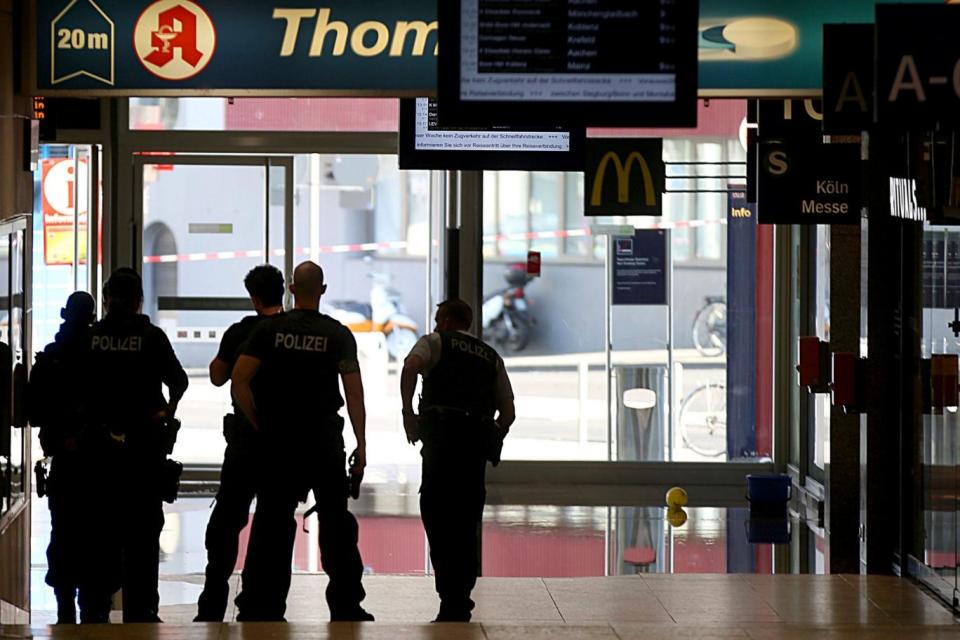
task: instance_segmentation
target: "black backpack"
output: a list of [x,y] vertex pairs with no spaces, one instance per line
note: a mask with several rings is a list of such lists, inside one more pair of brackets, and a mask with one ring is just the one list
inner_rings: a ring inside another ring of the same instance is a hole
[[27,417],[31,425],[40,428],[40,441],[45,453],[53,456],[67,438],[78,437],[83,428],[83,410],[80,402],[79,381],[71,363],[55,350],[48,350],[37,354],[31,371],[27,388]]

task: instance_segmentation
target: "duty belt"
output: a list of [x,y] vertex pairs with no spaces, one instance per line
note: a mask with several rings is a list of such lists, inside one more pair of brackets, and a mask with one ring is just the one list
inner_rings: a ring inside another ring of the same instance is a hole
[[421,415],[427,416],[431,414],[439,416],[443,416],[447,415],[470,419],[483,420],[484,418],[461,408],[442,405],[434,405],[421,410]]

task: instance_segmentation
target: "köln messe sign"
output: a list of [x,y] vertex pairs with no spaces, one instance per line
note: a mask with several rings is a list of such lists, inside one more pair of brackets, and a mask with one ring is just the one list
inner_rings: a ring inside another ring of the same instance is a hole
[[[437,83],[438,0],[109,0],[35,0],[34,92],[46,95],[338,95],[433,96]],[[699,0],[699,91],[702,96],[810,96],[819,94],[823,24],[838,22],[872,22],[877,0]],[[543,0],[564,7],[567,1]]]
[[759,143],[758,200],[759,204],[758,221],[762,224],[859,224],[861,212],[861,189],[860,146],[853,144],[824,144],[808,140],[784,141],[767,141]]

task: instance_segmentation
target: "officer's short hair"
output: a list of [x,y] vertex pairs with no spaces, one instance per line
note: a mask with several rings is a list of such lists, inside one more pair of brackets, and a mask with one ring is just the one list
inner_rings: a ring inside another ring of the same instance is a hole
[[277,267],[270,265],[260,265],[250,270],[244,280],[245,287],[249,294],[258,298],[264,306],[272,307],[281,305],[285,289],[285,284],[283,275]]
[[142,289],[142,279],[139,273],[134,269],[130,267],[120,267],[114,271],[110,278],[103,284],[103,295],[106,296],[111,295],[110,286],[111,281],[118,275],[127,276],[136,279]]
[[466,327],[470,327],[473,322],[473,312],[470,306],[462,300],[458,299],[449,299],[438,304],[438,312],[446,318],[450,319]]
[[142,279],[135,273],[128,269],[119,269],[111,275],[104,288],[110,299],[110,310],[117,310],[136,311],[143,297]]

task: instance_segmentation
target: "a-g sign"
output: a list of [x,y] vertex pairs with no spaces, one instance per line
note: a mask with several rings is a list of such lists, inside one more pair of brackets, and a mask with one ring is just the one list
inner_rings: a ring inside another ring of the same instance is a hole
[[896,5],[878,5],[876,12],[877,69],[876,88],[876,102],[877,120],[880,124],[890,123],[902,128],[931,128],[936,123],[956,123],[960,118],[960,40],[956,37],[960,29],[960,6],[923,4],[906,6]]
[[637,215],[658,216],[662,214],[662,195],[665,189],[665,167],[662,157],[662,139],[615,139],[593,138],[587,140],[586,148],[585,185],[585,216],[619,215]]

